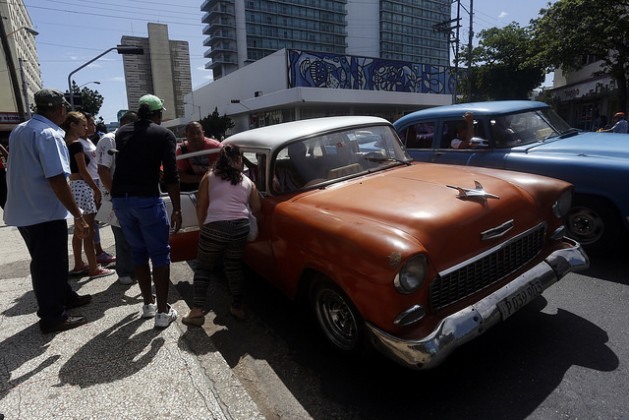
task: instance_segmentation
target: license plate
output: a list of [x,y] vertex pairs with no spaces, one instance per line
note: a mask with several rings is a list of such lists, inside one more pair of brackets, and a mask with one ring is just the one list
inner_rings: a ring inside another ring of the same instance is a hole
[[497,303],[497,305],[504,321],[506,319],[537,297],[543,292],[543,288],[541,284],[538,280],[534,280],[525,287],[512,295]]

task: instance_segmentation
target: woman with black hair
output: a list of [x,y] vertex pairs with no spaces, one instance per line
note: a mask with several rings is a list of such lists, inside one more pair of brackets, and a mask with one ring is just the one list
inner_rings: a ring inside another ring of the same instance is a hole
[[196,266],[193,282],[194,293],[192,310],[182,320],[183,324],[201,326],[204,322],[206,294],[212,272],[217,269],[218,263],[222,260],[232,299],[230,314],[242,321],[245,317],[243,297],[244,277],[242,258],[250,229],[249,212],[256,214],[260,211],[260,199],[255,185],[243,172],[243,157],[238,146],[226,144],[222,149],[213,169],[207,172],[202,178],[197,195],[197,220],[201,228]]

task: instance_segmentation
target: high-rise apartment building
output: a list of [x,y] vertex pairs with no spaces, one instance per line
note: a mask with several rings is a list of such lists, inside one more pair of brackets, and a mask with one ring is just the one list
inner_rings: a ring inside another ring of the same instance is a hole
[[206,0],[200,8],[203,12],[204,34],[208,36],[203,45],[210,47],[205,56],[211,60],[205,67],[213,70],[214,80],[218,79],[250,63],[284,48],[338,54],[346,54],[444,66],[449,65],[448,34],[434,29],[438,24],[442,24],[450,19],[451,0],[363,0],[359,1],[339,0]]
[[[41,74],[35,38],[38,34],[33,27],[29,14],[22,0],[14,0],[9,2],[0,2],[0,16],[3,33],[0,68],[0,110],[0,132],[7,133],[13,128],[16,123],[30,115],[30,108],[33,103],[34,92],[42,88]],[[23,115],[19,115],[21,107]],[[5,51],[8,47],[9,51]]]
[[150,93],[156,95],[164,100],[166,110],[163,114],[164,120],[179,118],[184,115],[184,96],[192,91],[189,48],[188,42],[168,39],[168,26],[163,24],[148,23],[148,37],[123,36],[120,44],[138,46],[144,49],[144,55],[124,55],[123,59],[128,103],[129,110],[137,110],[138,99],[145,94]]

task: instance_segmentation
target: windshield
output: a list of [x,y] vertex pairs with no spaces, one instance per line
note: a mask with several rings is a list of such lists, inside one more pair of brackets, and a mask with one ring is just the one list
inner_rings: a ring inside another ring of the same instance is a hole
[[495,140],[496,147],[511,147],[545,141],[546,139],[559,136],[572,130],[568,124],[551,108],[537,110],[497,117],[490,121],[491,132]]
[[273,189],[275,193],[285,193],[322,184],[329,184],[346,178],[384,169],[395,165],[404,164],[413,160],[403,148],[397,136],[392,128],[388,126],[371,126],[348,129],[313,137],[288,144],[277,153],[273,168]]

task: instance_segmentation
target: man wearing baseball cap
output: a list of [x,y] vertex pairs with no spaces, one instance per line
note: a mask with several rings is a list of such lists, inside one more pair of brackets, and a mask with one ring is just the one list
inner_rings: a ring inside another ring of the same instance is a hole
[[622,133],[627,134],[629,130],[629,124],[625,117],[624,112],[618,112],[613,116],[613,121],[614,125],[610,128],[606,130],[599,130],[599,132],[605,132]]
[[37,111],[30,120],[20,124],[10,133],[9,142],[10,150],[7,175],[8,193],[4,214],[5,224],[17,227],[25,242],[32,260],[30,267],[33,289],[38,305],[39,326],[43,334],[71,329],[87,323],[85,317],[68,315],[67,310],[88,304],[91,300],[91,295],[78,295],[68,283],[68,227],[66,219],[70,212],[74,218],[74,230],[82,238],[87,235],[89,226],[82,216],[81,211],[74,200],[67,179],[70,174],[69,155],[64,138],[65,132],[58,126],[65,120],[68,104],[62,92],[52,89],[42,89],[34,94]]
[[[154,328],[164,328],[177,318],[177,312],[167,302],[170,273],[169,227],[173,228],[175,232],[179,230],[182,222],[179,179],[176,164],[176,137],[170,130],[160,126],[162,119],[163,101],[155,95],[147,94],[139,99],[138,121],[120,127],[115,136],[117,154],[111,192],[113,207],[125,237],[132,251],[135,277],[138,281],[144,301],[141,317],[146,318],[154,318]],[[159,187],[162,169],[164,183],[171,200],[173,210],[169,221],[164,202],[161,198]],[[156,297],[152,295],[151,282],[155,284]],[[149,258],[152,264],[152,273],[149,264]]]

